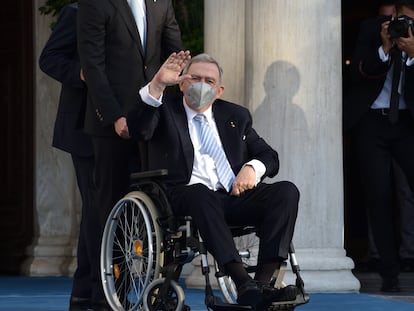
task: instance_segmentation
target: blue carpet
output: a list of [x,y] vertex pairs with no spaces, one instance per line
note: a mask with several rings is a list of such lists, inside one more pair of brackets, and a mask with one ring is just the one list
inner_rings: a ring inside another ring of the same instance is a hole
[[[58,278],[48,277],[37,278],[35,277],[14,277],[0,276],[0,310],[9,311],[27,311],[31,310],[46,311],[59,311],[67,310],[68,306],[68,301],[72,282],[72,278],[56,277]],[[363,294],[311,294],[309,303],[295,309],[298,311],[389,311],[414,311],[414,304]],[[192,311],[197,311],[206,310],[204,303],[204,293],[202,290],[186,289],[186,304],[190,305]]]

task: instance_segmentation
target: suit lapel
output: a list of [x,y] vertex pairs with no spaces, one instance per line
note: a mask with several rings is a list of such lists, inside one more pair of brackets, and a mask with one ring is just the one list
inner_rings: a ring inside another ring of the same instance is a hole
[[237,119],[236,120],[232,114],[228,115],[228,110],[224,111],[220,103],[216,101],[213,105],[213,113],[217,128],[223,147],[228,160],[232,167],[235,162],[236,157],[235,155],[240,149],[239,143],[240,137],[240,130],[239,125]]
[[194,151],[192,142],[189,134],[188,123],[185,110],[182,101],[182,97],[177,97],[180,99],[175,100],[174,103],[168,107],[171,107],[172,117],[173,122],[176,126],[179,137],[185,158],[188,173],[192,171],[194,159]]
[[139,32],[134,17],[127,1],[128,0],[110,0],[118,10],[118,11],[125,23],[142,57],[143,56],[144,58],[145,53],[144,53],[140,38]]

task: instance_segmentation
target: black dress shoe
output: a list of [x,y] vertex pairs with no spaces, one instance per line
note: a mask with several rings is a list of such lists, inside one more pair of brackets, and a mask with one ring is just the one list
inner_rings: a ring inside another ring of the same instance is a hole
[[91,309],[95,311],[112,311],[112,309],[109,304],[108,304],[106,300],[100,300],[96,301],[93,301],[92,304]]
[[69,306],[69,311],[84,311],[89,309],[90,307],[90,300],[89,298],[85,298],[73,296],[71,296]]
[[258,286],[254,280],[248,280],[237,288],[238,295],[237,299],[237,303],[241,305],[246,305],[255,306],[259,301],[261,297],[261,290]]
[[397,293],[401,291],[400,287],[399,286],[399,282],[397,277],[393,277],[389,278],[383,278],[382,285],[380,290],[383,292],[393,293]]
[[278,289],[268,286],[263,286],[262,302],[266,304],[270,304],[273,302],[291,301],[295,300],[299,291],[297,287],[293,285],[288,285],[288,286]]
[[401,260],[401,270],[404,272],[414,272],[414,258],[406,258]]

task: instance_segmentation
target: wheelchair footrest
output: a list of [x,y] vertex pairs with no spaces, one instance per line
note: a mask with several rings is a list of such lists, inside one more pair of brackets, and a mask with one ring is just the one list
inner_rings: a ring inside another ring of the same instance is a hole
[[309,295],[307,294],[298,293],[295,300],[290,301],[286,301],[274,302],[266,309],[269,311],[289,310],[294,310],[295,307],[305,304],[309,302]]

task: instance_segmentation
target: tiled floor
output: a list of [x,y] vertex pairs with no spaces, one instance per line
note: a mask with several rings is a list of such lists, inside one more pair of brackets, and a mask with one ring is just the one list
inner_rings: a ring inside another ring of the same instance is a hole
[[[379,291],[379,288],[381,280],[378,273],[372,272],[353,272],[361,282],[361,293],[364,293],[377,296],[382,296],[384,297],[401,301],[409,302],[414,304],[414,273],[401,273],[399,277],[400,282],[401,292],[396,294],[385,294]],[[414,311],[414,305],[413,308]]]
[[[67,310],[69,296],[72,280],[68,278],[61,277],[57,278],[49,277],[45,278],[13,277],[0,276],[0,311],[60,311]],[[395,297],[379,296],[364,293],[358,294],[343,294],[323,293],[321,294],[310,294],[310,302],[306,305],[296,308],[297,311],[382,311],[390,310],[403,311],[414,311],[414,303],[412,297],[407,297],[407,301],[403,299],[394,300]],[[192,311],[197,311],[206,310],[204,303],[204,291],[192,289],[185,289],[186,303],[190,306]],[[412,303],[407,302],[411,300]]]

